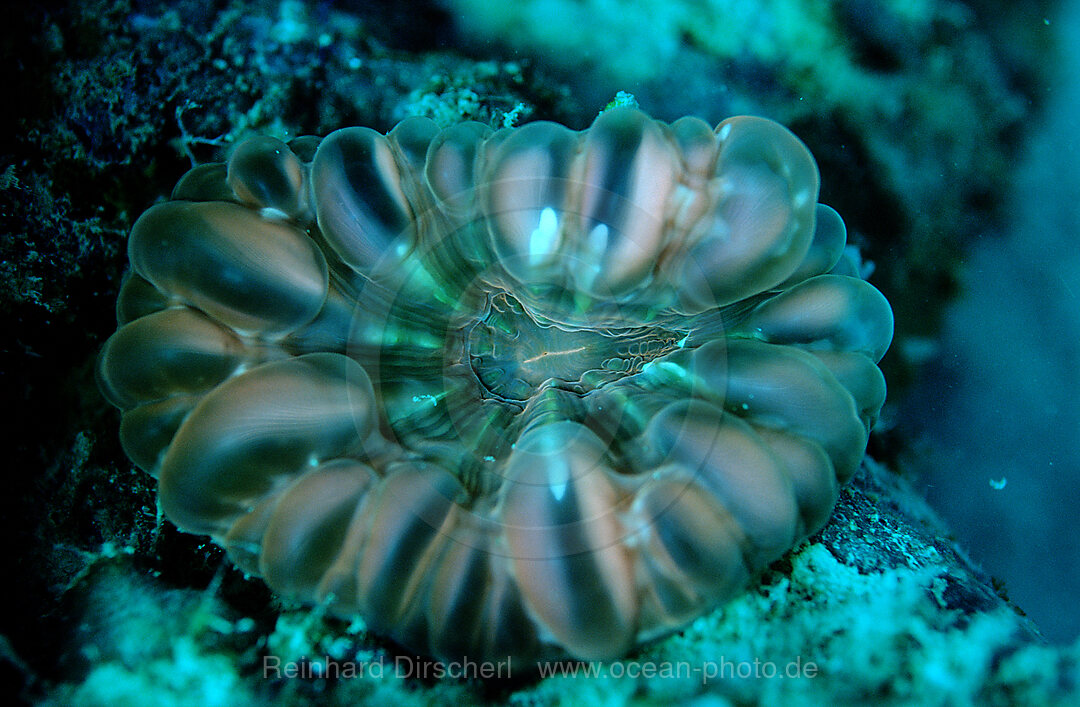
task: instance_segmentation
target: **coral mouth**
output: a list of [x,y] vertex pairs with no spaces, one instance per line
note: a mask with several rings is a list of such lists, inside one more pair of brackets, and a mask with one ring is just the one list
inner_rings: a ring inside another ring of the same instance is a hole
[[489,298],[484,314],[466,330],[468,360],[485,393],[491,397],[508,402],[525,403],[546,384],[585,392],[605,383],[639,372],[644,364],[676,349],[685,335],[658,327],[626,327],[619,329],[595,329],[573,328],[554,322],[545,322],[509,293],[499,293]]

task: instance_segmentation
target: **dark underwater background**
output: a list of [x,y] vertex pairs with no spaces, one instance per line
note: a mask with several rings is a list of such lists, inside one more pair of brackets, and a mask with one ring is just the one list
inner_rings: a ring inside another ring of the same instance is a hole
[[[1080,627],[1080,150],[1080,2],[977,0],[796,0],[663,2],[424,0],[413,2],[257,2],[125,0],[54,1],[19,7],[0,27],[9,104],[0,117],[0,393],[12,417],[0,431],[7,454],[0,514],[12,597],[0,620],[0,688],[26,702],[99,704],[87,676],[107,681],[94,666],[125,664],[130,685],[165,685],[165,678],[142,676],[124,641],[159,646],[173,658],[190,645],[169,642],[166,615],[208,593],[252,623],[221,636],[213,655],[242,656],[282,634],[280,608],[261,585],[223,567],[220,551],[160,520],[152,480],[131,466],[116,441],[118,415],[98,394],[92,373],[98,349],[115,328],[114,300],[126,265],[125,239],[133,221],[196,162],[222,158],[236,138],[255,131],[290,137],[363,124],[385,132],[408,115],[428,115],[445,126],[466,118],[503,126],[545,118],[582,130],[619,91],[631,94],[643,110],[664,121],[695,114],[714,124],[733,114],[761,114],[787,125],[811,148],[822,174],[821,201],[835,207],[896,314],[896,338],[883,363],[890,396],[867,451],[901,485],[921,493],[944,522],[940,535],[986,573],[973,572],[1017,616],[1019,644],[1049,651],[1023,678],[990,671],[963,693],[986,703],[1009,704],[1021,685],[1056,684],[1044,701],[1064,705],[1076,697]],[[363,702],[406,699],[418,704],[510,698],[513,693],[448,691],[420,681],[401,693],[361,692]],[[696,694],[702,704],[767,703],[773,686]],[[858,696],[881,702],[934,694],[888,677]],[[223,680],[215,693],[191,693],[174,704],[245,703],[248,688]],[[887,676],[926,675],[938,667],[907,663],[879,667]],[[165,610],[95,623],[123,604]],[[554,687],[528,698],[545,705],[568,699]],[[783,560],[763,586],[786,581],[792,564]],[[627,702],[669,699],[644,689],[647,697],[615,693]],[[300,695],[311,704],[325,699],[317,686]],[[838,698],[834,683],[807,699]],[[139,689],[131,689],[124,704],[139,704]],[[994,653],[993,667],[1018,648]],[[164,698],[143,690],[147,704]]]
[[1080,280],[1080,144],[1076,138],[1080,97],[1080,4],[1065,3],[1049,26],[1055,31],[1056,56],[1009,173],[1001,223],[976,235],[960,261],[960,293],[947,306],[936,354],[900,409],[919,471],[919,487],[978,561],[1005,584],[1011,597],[1028,613],[1048,639],[1064,644],[1080,635],[1080,550],[1080,512]]

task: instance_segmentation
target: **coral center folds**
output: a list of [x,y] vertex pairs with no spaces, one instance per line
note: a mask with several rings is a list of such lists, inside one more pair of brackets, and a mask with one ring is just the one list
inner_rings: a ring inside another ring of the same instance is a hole
[[733,117],[713,129],[695,117],[664,124],[628,107],[606,111],[584,132],[542,122],[497,132],[470,122],[441,131],[427,119],[407,119],[386,135],[358,127],[290,142],[255,136],[237,144],[227,163],[200,165],[182,178],[169,201],[150,208],[135,224],[128,244],[131,269],[118,298],[119,327],[99,357],[99,381],[107,399],[122,409],[121,440],[131,460],[158,479],[163,510],[181,529],[212,536],[242,569],[262,576],[277,593],[363,616],[371,628],[420,653],[457,658],[618,657],[638,643],[676,629],[739,592],[754,574],[827,521],[841,486],[856,470],[886,391],[877,363],[891,342],[891,307],[843,255],[846,237],[841,217],[817,200],[818,171],[806,147],[786,129],[764,118]]

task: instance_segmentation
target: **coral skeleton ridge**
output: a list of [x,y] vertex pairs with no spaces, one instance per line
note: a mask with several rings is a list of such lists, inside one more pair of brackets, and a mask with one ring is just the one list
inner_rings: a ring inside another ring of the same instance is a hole
[[132,461],[157,478],[163,511],[180,529],[212,536],[241,568],[261,576],[276,592],[364,617],[371,628],[422,654],[469,658],[618,657],[640,642],[671,632],[739,592],[753,575],[827,521],[842,486],[856,470],[886,391],[877,362],[892,340],[890,304],[844,259],[845,227],[835,211],[818,203],[818,170],[806,147],[784,127],[763,118],[734,117],[713,129],[695,117],[664,124],[631,107],[607,110],[584,132],[544,121],[495,132],[475,122],[440,130],[426,118],[405,119],[387,135],[356,127],[290,142],[255,136],[237,144],[227,163],[200,165],[181,178],[170,200],[152,207],[135,223],[128,246],[131,269],[117,301],[119,328],[102,349],[98,373],[104,395],[122,410],[121,441]]

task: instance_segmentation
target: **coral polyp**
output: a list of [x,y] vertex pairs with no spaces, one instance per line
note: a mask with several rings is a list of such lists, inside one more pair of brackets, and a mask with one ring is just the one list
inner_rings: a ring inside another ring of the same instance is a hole
[[584,132],[542,122],[496,132],[472,122],[439,131],[428,119],[406,119],[387,135],[356,127],[286,143],[260,136],[239,143],[226,164],[201,165],[183,177],[169,201],[152,207],[135,223],[129,242],[130,269],[117,305],[120,327],[103,349],[98,370],[103,392],[122,411],[121,440],[132,461],[157,478],[164,514],[182,529],[211,536],[245,570],[260,575],[278,593],[364,617],[371,628],[420,653],[448,657],[536,659],[556,655],[609,659],[679,627],[738,593],[756,573],[827,521],[842,485],[855,473],[886,392],[878,364],[892,337],[889,303],[842,257],[846,236],[842,219],[818,200],[818,170],[806,147],[786,129],[764,118],[732,117],[713,129],[695,117],[664,124],[628,107],[606,111]]

